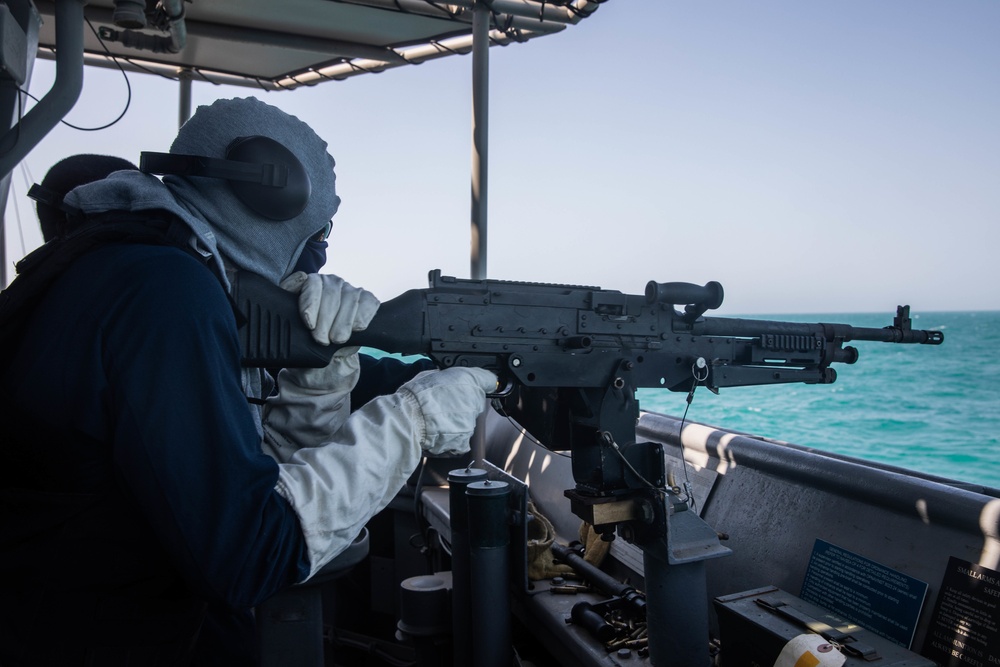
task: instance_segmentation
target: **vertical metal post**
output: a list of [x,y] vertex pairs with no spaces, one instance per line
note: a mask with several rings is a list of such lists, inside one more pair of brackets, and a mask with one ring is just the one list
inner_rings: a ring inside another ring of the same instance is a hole
[[471,596],[471,630],[472,664],[478,667],[509,667],[512,661],[509,586],[509,553],[510,531],[507,510],[511,488],[505,481],[486,481],[468,483],[466,490],[468,505]]
[[708,667],[711,663],[709,652],[709,616],[705,560],[730,555],[732,551],[720,544],[718,534],[694,512],[670,498],[666,502],[660,501],[659,511],[665,512],[663,527],[638,536],[636,543],[643,550],[647,624],[649,631],[649,658],[654,667]]
[[484,469],[470,468],[451,470],[448,475],[452,561],[452,614],[453,655],[455,667],[465,667],[472,664],[471,623],[471,587],[468,502],[466,496],[466,490],[469,483],[485,481],[487,474]]
[[13,80],[0,91],[0,289],[4,289],[12,278],[6,251],[6,213],[13,170],[65,115],[77,101],[83,82],[83,8],[86,0],[64,0],[56,3],[55,16],[55,33],[58,46],[56,56],[56,77],[51,89],[30,111],[22,116],[20,110],[24,99],[18,88],[29,89],[38,45],[38,33],[41,19],[33,3],[28,0],[2,2],[3,8],[12,24],[8,27],[11,44],[3,43],[5,55],[15,60],[23,55],[23,81],[21,73],[5,72],[3,76]]
[[646,550],[644,554],[644,576],[646,584],[647,604],[646,608],[650,662],[656,667],[708,667],[711,663],[708,647],[709,639],[707,589],[704,560],[681,564],[671,565]]
[[192,71],[188,68],[182,68],[178,71],[179,91],[178,127],[182,126],[191,116],[192,104]]
[[85,0],[66,0],[55,3],[56,61],[56,75],[52,87],[16,125],[5,131],[0,139],[0,176],[11,172],[17,165],[63,118],[75,104],[79,97],[83,83],[83,62],[84,44],[83,33]]
[[473,47],[472,52],[473,72],[472,101],[473,113],[471,207],[471,279],[481,280],[487,278],[487,208],[488,174],[489,28],[491,13],[486,3],[481,0],[476,2],[473,12]]

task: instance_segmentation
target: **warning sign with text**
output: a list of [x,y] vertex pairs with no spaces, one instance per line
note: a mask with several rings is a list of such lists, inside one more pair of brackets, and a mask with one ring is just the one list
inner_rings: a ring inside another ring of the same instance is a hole
[[823,607],[903,647],[910,648],[928,587],[926,583],[879,563],[817,538],[799,597]]
[[923,651],[925,656],[934,660],[945,667],[983,667],[1000,664],[1000,572],[952,557],[949,561],[935,606]]

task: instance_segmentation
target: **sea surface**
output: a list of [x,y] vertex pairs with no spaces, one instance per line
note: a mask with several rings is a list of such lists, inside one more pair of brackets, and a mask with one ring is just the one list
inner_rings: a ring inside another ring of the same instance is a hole
[[[877,461],[948,478],[1000,488],[1000,312],[945,312],[914,314],[913,328],[942,330],[946,338],[941,346],[853,342],[861,356],[855,365],[837,364],[838,380],[832,385],[797,384],[725,388],[716,396],[702,387],[697,390],[686,419],[845,455]],[[880,328],[892,322],[889,314],[825,314],[817,315],[755,315],[751,318],[809,322],[829,322]],[[685,394],[656,389],[642,389],[638,393],[641,409],[682,417]]]

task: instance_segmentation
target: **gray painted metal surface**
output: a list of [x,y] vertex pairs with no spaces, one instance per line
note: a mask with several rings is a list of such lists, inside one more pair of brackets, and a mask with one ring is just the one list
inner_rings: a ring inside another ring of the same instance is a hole
[[[815,542],[818,538],[927,583],[929,588],[912,646],[919,648],[923,644],[942,577],[951,556],[996,569],[1000,550],[1000,491],[952,481],[692,423],[685,424],[682,441],[678,418],[643,413],[636,432],[640,439],[661,442],[676,481],[684,480],[683,456],[701,517],[727,538],[723,543],[734,551],[731,557],[707,561],[707,600],[765,586],[776,586],[795,595],[800,592]],[[510,421],[492,413],[487,422],[485,457],[527,483],[532,500],[554,525],[560,542],[576,540],[579,524],[562,492],[573,487],[570,458],[542,447]],[[564,599],[539,593],[521,602],[520,611],[553,633],[581,664],[616,664],[616,659],[578,628],[559,631],[569,607]],[[642,587],[642,553],[619,538],[612,543],[611,557],[603,568]],[[711,632],[718,637],[718,622],[710,610]]]

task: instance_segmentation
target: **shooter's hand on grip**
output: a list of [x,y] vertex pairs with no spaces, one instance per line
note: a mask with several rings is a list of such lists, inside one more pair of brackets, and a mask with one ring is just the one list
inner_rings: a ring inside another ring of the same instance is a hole
[[469,440],[475,428],[476,420],[486,407],[486,395],[495,392],[497,388],[497,377],[492,372],[479,368],[452,367],[444,370],[423,372],[402,386],[398,393],[412,397],[418,409],[415,415],[421,425],[420,446],[428,453],[434,455],[463,453],[469,450]]
[[330,274],[307,274],[297,271],[280,283],[282,288],[299,294],[299,309],[303,320],[309,329],[313,338],[321,344],[342,343],[348,340],[353,332],[365,329],[378,309],[379,303],[375,296],[366,290],[351,285],[338,276]]

